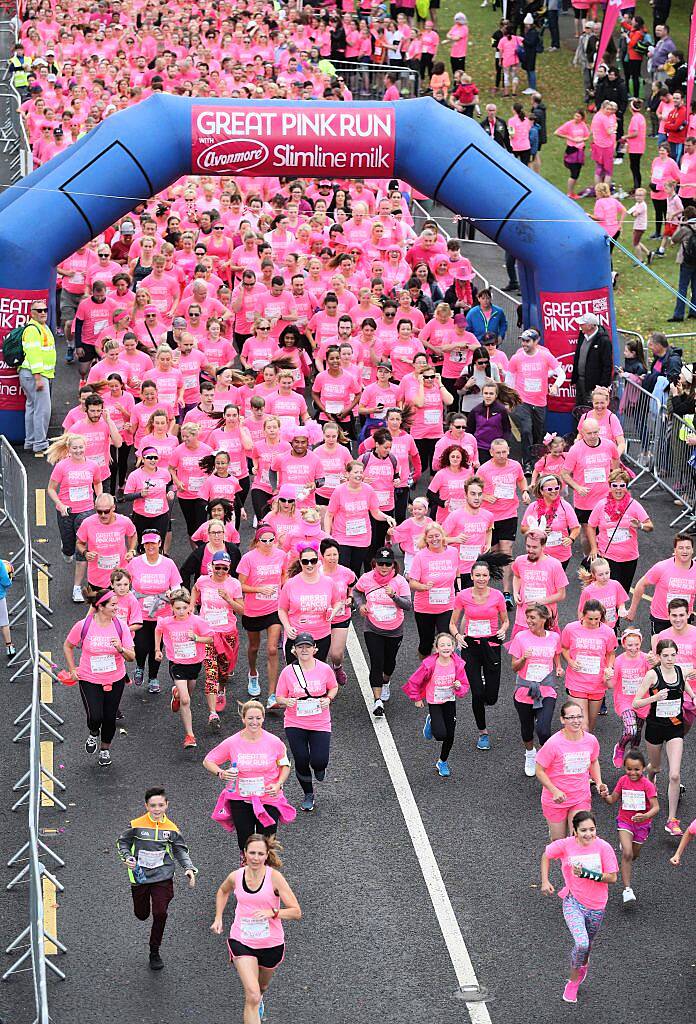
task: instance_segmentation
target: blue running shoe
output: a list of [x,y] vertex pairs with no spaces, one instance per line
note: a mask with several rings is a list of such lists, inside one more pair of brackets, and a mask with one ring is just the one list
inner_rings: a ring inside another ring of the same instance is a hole
[[264,999],[262,995],[259,1006],[259,1018],[261,1021],[265,1020],[265,1010]]
[[438,760],[436,766],[439,776],[443,778],[450,777],[451,773],[451,770],[447,761]]
[[433,739],[431,719],[430,713],[426,717],[424,725],[422,730],[424,739],[429,740]]
[[301,805],[301,809],[306,812],[313,812],[315,809],[315,798],[313,793],[305,795],[305,796]]
[[491,750],[491,745],[490,738],[488,734],[483,734],[479,736],[477,744],[477,750]]

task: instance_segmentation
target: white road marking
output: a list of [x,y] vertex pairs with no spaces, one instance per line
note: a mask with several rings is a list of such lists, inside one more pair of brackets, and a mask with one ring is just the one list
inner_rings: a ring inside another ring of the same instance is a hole
[[[474,967],[458,923],[435,856],[386,716],[380,720],[372,715],[373,697],[369,681],[368,666],[355,630],[351,624],[348,634],[347,649],[401,809],[455,973],[459,986],[479,986]],[[486,1003],[471,1002],[466,1004],[472,1024],[492,1024]]]

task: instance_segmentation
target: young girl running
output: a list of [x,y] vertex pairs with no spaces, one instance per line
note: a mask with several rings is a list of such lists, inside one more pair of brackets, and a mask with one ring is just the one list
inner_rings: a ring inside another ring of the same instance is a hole
[[[168,599],[173,614],[158,618],[155,629],[155,657],[158,662],[163,660],[162,641],[169,664],[169,672],[174,683],[172,687],[171,708],[173,713],[180,713],[185,732],[183,748],[193,748],[197,746],[192,724],[191,695],[202,670],[207,645],[212,643],[212,629],[201,617],[192,613],[191,596],[187,588],[181,587],[170,592]],[[211,715],[215,710],[215,693],[205,693]]]
[[622,735],[613,750],[613,765],[620,769],[624,763],[624,757],[627,747],[638,747],[645,719],[648,713],[648,707],[637,709],[633,708],[633,701],[638,689],[651,665],[649,656],[641,650],[642,634],[638,627],[630,627],[623,632],[621,639],[622,653],[616,659],[612,678],[608,682],[608,686],[613,689],[614,708],[622,723]]
[[553,615],[544,604],[533,604],[526,609],[525,616],[528,628],[518,633],[508,645],[512,668],[517,674],[517,686],[514,696],[514,703],[520,722],[522,738],[525,749],[525,774],[532,779],[536,773],[536,750],[534,746],[534,731],[542,748],[550,736],[557,695],[554,683],[554,678],[561,678],[563,674],[560,655],[561,645],[560,636],[552,629]]
[[571,957],[571,972],[563,993],[563,1001],[576,1004],[579,987],[587,976],[592,945],[601,926],[608,897],[608,885],[616,882],[618,874],[618,863],[611,845],[597,836],[595,817],[590,811],[579,811],[572,818],[573,836],[549,843],[541,859],[541,892],[552,896],[555,890],[549,879],[549,861],[555,859],[560,859],[565,886],[558,892],[563,901],[563,915],[574,941]]
[[583,611],[589,600],[597,600],[605,610],[605,623],[616,631],[619,619],[626,615],[626,603],[629,597],[622,585],[616,580],[611,578],[611,571],[609,563],[606,559],[598,557],[592,560],[590,567],[590,573],[579,600],[578,611],[578,619],[582,619]]
[[422,730],[425,740],[436,739],[442,744],[436,768],[440,777],[449,777],[451,773],[448,758],[453,745],[456,726],[456,698],[465,696],[469,689],[464,660],[454,653],[455,647],[454,639],[447,633],[439,633],[435,642],[435,652],[424,660],[416,671],[401,688],[418,708],[423,708],[427,701],[429,711]]
[[618,781],[611,795],[604,795],[604,801],[611,805],[620,801],[617,823],[622,856],[621,863],[621,874],[624,886],[623,897],[623,904],[635,902],[636,896],[631,885],[633,864],[638,857],[651,829],[653,819],[659,811],[656,788],[644,773],[646,765],[645,757],[639,749],[631,749],[625,754],[624,765],[625,774]]

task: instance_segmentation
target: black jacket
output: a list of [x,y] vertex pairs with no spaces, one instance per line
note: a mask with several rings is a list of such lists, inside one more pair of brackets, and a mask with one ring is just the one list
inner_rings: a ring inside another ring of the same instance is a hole
[[[496,117],[495,121],[494,130],[492,136],[497,143],[507,150],[511,152],[511,147],[509,134],[506,122],[501,117]],[[491,137],[490,125],[487,117],[480,122],[481,128]]]
[[649,373],[643,378],[641,386],[652,394],[659,376],[666,377],[670,383],[674,383],[679,377],[682,367],[682,351],[669,345],[664,355],[653,359]]
[[[205,550],[205,544],[200,544],[195,550],[190,553],[180,568],[183,586],[190,590],[192,586],[201,575],[201,567]],[[238,565],[241,559],[241,555],[238,546],[230,542],[225,542],[225,548],[231,559],[230,574],[235,576]]]
[[[610,386],[613,373],[613,347],[611,339],[605,328],[600,326],[592,341],[585,365],[584,384],[585,394],[589,394],[595,386]],[[576,386],[579,382],[579,375],[578,371],[581,345],[585,336],[581,331],[576,344],[571,381]]]

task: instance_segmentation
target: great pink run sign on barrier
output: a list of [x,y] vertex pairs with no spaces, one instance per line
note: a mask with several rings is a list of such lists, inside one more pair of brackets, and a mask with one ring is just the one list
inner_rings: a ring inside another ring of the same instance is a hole
[[611,317],[609,291],[607,287],[585,291],[553,293],[540,291],[541,323],[545,344],[556,358],[564,365],[566,372],[566,381],[557,397],[549,396],[548,407],[552,412],[571,412],[575,405],[575,389],[570,383],[575,349],[579,332],[578,318],[587,313],[594,313],[611,336]]

